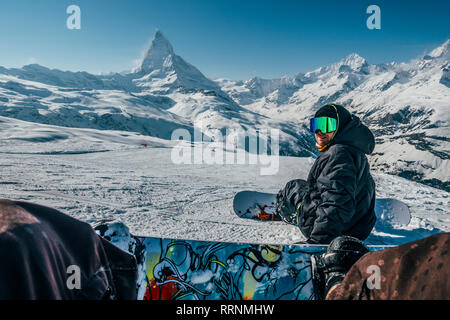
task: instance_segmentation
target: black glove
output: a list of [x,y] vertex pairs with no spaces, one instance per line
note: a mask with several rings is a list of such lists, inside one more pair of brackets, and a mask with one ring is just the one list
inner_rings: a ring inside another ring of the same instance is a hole
[[368,247],[361,241],[355,238],[347,236],[342,236],[334,239],[329,245],[326,252],[320,256],[312,256],[311,259],[314,286],[319,299],[324,299],[329,291],[332,287],[341,283],[344,279],[346,274],[354,263],[369,251]]

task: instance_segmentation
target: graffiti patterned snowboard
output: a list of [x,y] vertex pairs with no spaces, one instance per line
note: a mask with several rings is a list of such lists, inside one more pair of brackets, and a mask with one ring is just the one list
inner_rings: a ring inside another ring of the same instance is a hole
[[[276,194],[258,192],[256,191],[241,191],[236,194],[233,201],[233,210],[239,217],[243,218],[270,221],[281,221],[280,217],[276,213]],[[392,224],[408,225],[411,218],[410,212],[408,206],[399,200],[388,198],[383,198],[375,200],[375,212],[378,220],[385,223]]]
[[[138,263],[138,278],[136,286],[139,300],[301,300],[316,299],[311,270],[311,255],[325,252],[326,246],[302,244],[290,245],[279,245],[215,242],[169,239],[146,237],[137,237],[130,234],[128,229],[122,222],[104,221],[93,226],[98,233],[122,249],[135,255]],[[371,250],[383,249],[387,246],[371,246]]]

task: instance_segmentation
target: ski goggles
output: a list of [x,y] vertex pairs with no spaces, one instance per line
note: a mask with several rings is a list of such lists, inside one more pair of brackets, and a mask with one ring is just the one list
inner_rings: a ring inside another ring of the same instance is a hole
[[318,130],[319,130],[323,133],[328,133],[336,130],[337,128],[337,120],[333,118],[327,117],[317,117],[315,118],[311,118],[310,121],[310,130],[313,134],[314,133]]

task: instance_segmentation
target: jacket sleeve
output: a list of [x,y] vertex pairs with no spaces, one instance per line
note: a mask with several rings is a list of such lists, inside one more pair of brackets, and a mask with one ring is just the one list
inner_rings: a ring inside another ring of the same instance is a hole
[[316,207],[316,219],[310,236],[308,240],[311,243],[328,243],[336,237],[341,235],[345,227],[355,214],[355,198],[357,171],[354,161],[349,152],[342,148],[336,148],[330,156],[328,161],[322,170],[316,182],[321,196],[320,204]]

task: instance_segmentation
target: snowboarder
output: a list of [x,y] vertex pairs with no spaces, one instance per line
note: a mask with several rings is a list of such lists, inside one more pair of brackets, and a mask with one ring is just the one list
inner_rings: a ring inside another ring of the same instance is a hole
[[326,253],[319,257],[312,258],[314,281],[322,299],[333,300],[407,300],[411,299],[430,300],[450,299],[450,278],[448,265],[450,264],[450,232],[438,234],[406,244],[379,251],[369,252],[368,248],[358,239],[350,237],[338,237],[331,242]]
[[368,128],[362,124],[358,117],[349,113],[345,108],[339,105],[329,104],[320,108],[310,122],[310,131],[315,134],[316,147],[321,153],[311,168],[307,181],[298,179],[290,181],[277,195],[276,211],[285,222],[297,225],[306,238],[306,243],[319,244],[329,244],[336,236],[347,235],[363,240],[367,238],[375,224],[376,218],[374,210],[375,200],[375,184],[371,174],[366,154],[370,154],[374,150],[375,144],[374,136]]

